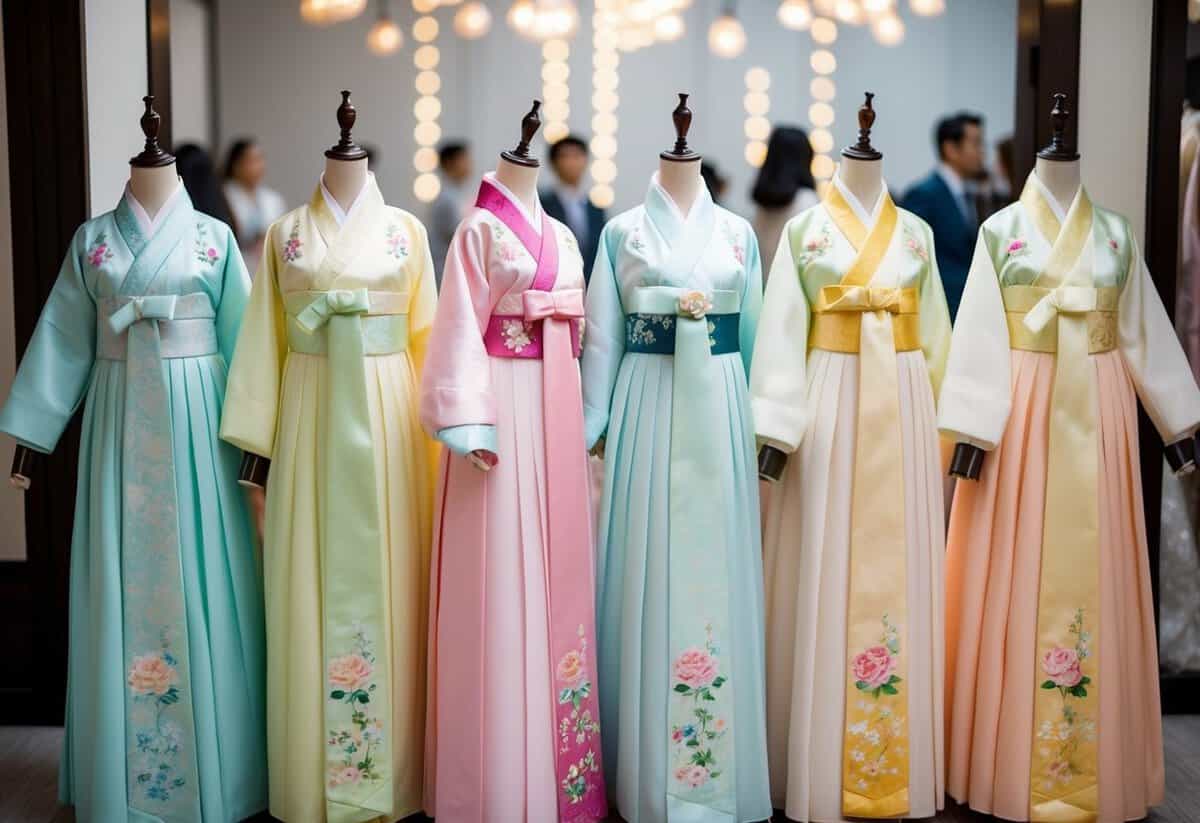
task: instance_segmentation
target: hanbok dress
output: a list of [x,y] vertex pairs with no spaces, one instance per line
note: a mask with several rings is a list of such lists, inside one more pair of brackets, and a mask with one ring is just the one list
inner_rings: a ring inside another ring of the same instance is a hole
[[77,230],[0,416],[0,429],[36,451],[51,453],[81,401],[84,405],[71,555],[67,709],[59,794],[80,821],[202,821],[239,821],[266,808],[264,651],[261,585],[251,519],[237,481],[240,453],[217,438],[227,369],[250,286],[236,243],[227,225],[196,211],[181,183],[152,221],[128,189],[114,210],[89,220]]
[[[605,820],[607,812],[601,756],[595,656],[594,555],[578,358],[584,311],[582,258],[572,232],[535,205],[532,213],[491,173],[483,180],[473,208],[456,231],[449,250],[422,388],[421,416],[426,428],[448,446],[441,460],[432,569],[426,809],[434,818],[462,823],[543,823]],[[468,457],[473,450],[489,451],[498,461],[485,472]]]
[[685,217],[654,176],[643,204],[616,217],[605,226],[588,291],[583,373],[586,431],[589,445],[605,436],[605,477],[598,536],[599,681],[606,775],[617,810],[628,823],[756,821],[769,818],[764,692],[763,593],[756,456],[746,380],[761,306],[761,270],[755,237],[748,223],[715,204],[703,186]]
[[249,452],[271,459],[267,491],[264,558],[268,651],[268,746],[271,814],[287,823],[356,823],[377,818],[393,821],[422,809],[428,559],[432,519],[432,457],[417,417],[419,374],[436,303],[435,285],[425,229],[411,214],[386,204],[372,175],[345,213],[321,182],[308,203],[284,215],[269,230],[231,369],[221,437]]
[[1125,219],[1093,204],[1082,186],[1067,208],[1032,174],[1019,201],[988,219],[982,227],[965,291],[940,401],[939,424],[946,436],[987,450],[978,482],[959,481],[951,516],[947,562],[947,621],[948,793],[973,808],[1011,820],[1118,822],[1140,818],[1164,797],[1164,771],[1155,628],[1140,479],[1137,398],[1166,442],[1189,438],[1200,423],[1200,392]]
[[950,318],[934,256],[932,232],[920,218],[895,206],[885,187],[869,212],[835,175],[824,201],[788,222],[769,276],[751,376],[752,405],[758,439],[791,456],[766,505],[764,551],[766,575],[768,731],[773,802],[795,821],[838,821],[846,817],[932,817],[943,804],[943,488],[934,399],[950,343]]

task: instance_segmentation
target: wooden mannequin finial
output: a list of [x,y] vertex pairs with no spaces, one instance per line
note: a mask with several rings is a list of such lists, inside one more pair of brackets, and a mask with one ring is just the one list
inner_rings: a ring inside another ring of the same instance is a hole
[[1055,93],[1053,97],[1054,105],[1050,114],[1052,129],[1052,135],[1050,144],[1039,151],[1037,157],[1053,161],[1073,161],[1079,159],[1079,153],[1068,145],[1066,137],[1067,124],[1071,113],[1066,107],[1067,95],[1063,93]]
[[534,99],[530,111],[522,118],[521,133],[521,138],[517,146],[511,151],[504,151],[500,157],[509,162],[526,167],[536,168],[540,166],[540,161],[535,157],[530,156],[529,151],[531,141],[541,125],[541,120],[538,113],[542,104],[540,100]]
[[342,101],[337,110],[336,115],[340,130],[340,138],[338,143],[324,153],[327,158],[344,161],[356,161],[367,157],[367,152],[353,141],[351,137],[351,132],[356,120],[356,109],[350,101],[351,90],[341,90]]
[[873,106],[874,93],[867,91],[865,95],[865,103],[858,109],[859,134],[857,142],[852,146],[845,148],[842,152],[843,156],[851,159],[871,161],[881,160],[883,155],[871,145],[870,135],[876,116]]
[[660,157],[667,160],[685,162],[699,159],[700,155],[689,148],[687,141],[687,137],[692,121],[692,112],[687,106],[688,93],[678,93],[679,101],[672,113],[672,118],[676,134],[676,140],[672,149],[661,152]]
[[144,97],[145,111],[140,119],[140,125],[145,137],[145,145],[143,151],[130,160],[130,165],[141,168],[147,168],[167,166],[175,162],[175,157],[169,153],[161,149],[158,143],[158,136],[161,124],[161,117],[153,108],[154,97],[149,95]]

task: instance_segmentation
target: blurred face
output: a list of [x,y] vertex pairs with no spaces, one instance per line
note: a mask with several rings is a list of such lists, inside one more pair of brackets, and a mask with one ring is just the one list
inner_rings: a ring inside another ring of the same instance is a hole
[[265,174],[265,156],[261,148],[256,144],[251,144],[242,154],[235,165],[234,171],[234,178],[244,186],[251,189],[257,187],[261,182]]
[[943,144],[943,152],[946,163],[965,179],[976,179],[984,169],[984,152],[983,133],[980,126],[973,124],[966,124],[963,139],[958,142],[948,141]]
[[554,162],[554,169],[556,174],[562,182],[569,186],[577,186],[582,179],[586,170],[588,161],[588,153],[583,149],[574,145],[568,145],[559,149]]
[[461,151],[450,158],[444,167],[444,172],[446,176],[455,182],[460,183],[468,179],[472,172],[472,159],[469,151]]

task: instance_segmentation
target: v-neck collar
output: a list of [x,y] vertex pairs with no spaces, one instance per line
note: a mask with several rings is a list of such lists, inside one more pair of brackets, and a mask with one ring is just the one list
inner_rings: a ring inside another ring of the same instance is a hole
[[541,237],[543,221],[543,212],[540,202],[540,198],[535,196],[534,207],[532,213],[513,191],[498,180],[495,171],[490,171],[483,174],[483,179],[495,188],[516,207],[529,226]]
[[181,178],[176,178],[176,187],[152,218],[133,193],[129,182],[126,183],[122,199],[122,203],[132,216],[143,237],[148,238],[152,237],[164,223],[176,204],[184,188]]
[[885,180],[881,180],[881,189],[870,212],[868,212],[862,203],[840,177],[840,166],[831,181],[868,233],[873,229],[879,218],[885,199],[889,191]]
[[676,247],[682,237],[693,235],[698,231],[709,234],[714,219],[715,207],[707,186],[700,184],[694,201],[686,216],[670,194],[661,184],[659,172],[655,171],[652,175],[645,200],[645,208],[651,220],[672,248]]
[[348,209],[344,209],[324,184],[324,173],[319,180],[319,188],[326,205],[339,227],[343,226],[347,221],[361,206],[366,199],[364,195],[370,185],[374,184],[374,173],[368,171],[366,180]]
[[1066,223],[1069,212],[1079,198],[1079,193],[1083,187],[1081,183],[1070,203],[1065,207],[1037,175],[1036,170],[1030,173],[1029,179],[1040,194],[1058,221],[1060,226]]

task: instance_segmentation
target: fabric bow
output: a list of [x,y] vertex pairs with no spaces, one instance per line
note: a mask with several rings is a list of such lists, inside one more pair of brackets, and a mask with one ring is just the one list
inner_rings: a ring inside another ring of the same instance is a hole
[[528,290],[523,293],[524,317],[527,322],[545,319],[554,319],[563,320],[584,317],[583,291],[579,289],[567,289],[558,291],[550,291]]
[[1043,330],[1057,314],[1083,314],[1096,310],[1097,302],[1097,291],[1094,287],[1061,286],[1047,293],[1023,318],[1023,323],[1030,331],[1037,333]]
[[302,311],[296,317],[297,324],[308,333],[312,333],[327,323],[333,315],[364,314],[370,311],[370,297],[366,287],[352,290],[332,290],[317,297]]
[[900,313],[902,305],[902,290],[898,288],[888,288],[857,286],[827,286],[822,289],[821,296],[825,312],[863,312],[886,311],[893,314]]
[[109,321],[110,328],[117,334],[123,333],[134,324],[143,320],[173,320],[175,311],[177,295],[153,295],[133,298],[110,316]]

